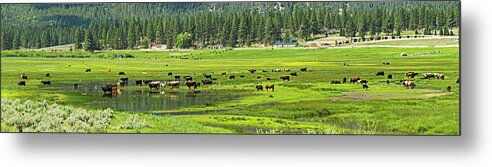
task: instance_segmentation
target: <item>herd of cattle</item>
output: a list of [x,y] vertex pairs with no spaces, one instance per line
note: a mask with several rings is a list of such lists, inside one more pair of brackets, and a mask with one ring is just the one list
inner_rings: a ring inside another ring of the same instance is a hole
[[[139,86],[147,85],[151,89],[159,90],[164,87],[175,88],[179,88],[180,84],[181,76],[175,75],[171,72],[168,72],[168,76],[173,76],[175,80],[169,81],[141,80],[135,80],[135,84]],[[184,84],[189,89],[193,88],[196,89],[202,85],[209,85],[218,79],[212,77],[212,74],[207,74],[203,73],[204,80],[199,81],[193,80],[193,76],[183,76]],[[362,79],[359,77],[351,77],[349,78],[345,77],[341,80],[332,80],[330,84],[344,84],[348,81],[351,85],[356,83],[361,84],[363,89],[367,90],[370,87],[366,84],[370,81]],[[104,93],[117,93],[121,87],[128,85],[129,78],[120,78],[120,80],[115,84],[106,85],[101,88]],[[419,73],[413,72],[407,72],[403,75],[409,79],[399,81],[406,89],[414,89],[416,85],[414,80],[410,80],[419,75]],[[271,72],[287,72],[290,74],[288,75],[279,76],[282,81],[290,81],[291,77],[298,76],[298,72],[291,72],[290,68],[286,69],[272,69]],[[445,79],[444,74],[436,73],[422,73],[422,79],[429,79],[434,78],[443,80]],[[270,88],[274,92],[275,85],[270,83],[265,85],[255,85],[256,91],[263,91],[265,87],[267,92]],[[28,77],[25,73],[20,76],[21,80],[16,84],[20,86],[25,86]],[[40,81],[44,85],[51,85],[50,74],[48,73],[44,76],[48,79]],[[394,78],[392,74],[388,74],[387,77],[386,83],[390,84],[389,80]],[[384,71],[378,71],[375,76],[385,76]],[[307,67],[303,67],[298,70],[301,72],[308,72]],[[247,71],[252,74],[258,71],[255,69],[248,69]],[[230,75],[226,78],[230,79],[236,79],[236,75]],[[220,76],[227,76],[227,72],[221,72]],[[126,75],[126,72],[118,72],[118,75]],[[78,84],[74,84],[72,88],[76,89],[78,88]],[[239,75],[238,78],[244,78],[246,75]],[[270,81],[273,79],[268,77],[267,76],[266,81]],[[451,91],[451,86],[448,86],[446,90]],[[383,65],[389,65],[389,62],[384,62]],[[91,69],[86,69],[85,72],[91,72]],[[460,82],[459,77],[456,82],[456,84]],[[261,79],[261,76],[257,76],[256,79]],[[266,70],[261,70],[263,72],[269,72]]]

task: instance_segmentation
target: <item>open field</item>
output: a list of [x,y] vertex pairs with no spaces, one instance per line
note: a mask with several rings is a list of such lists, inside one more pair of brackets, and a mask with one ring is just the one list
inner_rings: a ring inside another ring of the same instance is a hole
[[[459,75],[459,47],[428,48],[386,48],[294,49],[261,49],[175,52],[118,51],[105,51],[92,54],[82,52],[87,58],[62,58],[74,53],[66,52],[9,51],[2,52],[1,98],[41,101],[90,109],[113,108],[116,114],[110,126],[118,126],[132,113],[136,113],[153,125],[137,131],[143,133],[231,133],[262,134],[292,133],[299,134],[387,134],[410,135],[459,135],[459,84],[454,83]],[[181,77],[181,87],[172,89],[167,87],[157,91],[150,91],[149,86],[135,86],[135,80],[173,80],[175,75],[184,76],[189,75],[198,81],[206,79],[202,74],[211,74],[214,80],[212,85],[202,85],[195,90],[186,88]],[[411,71],[422,73],[442,73],[446,76],[445,80],[425,79],[420,75],[415,78],[416,85],[415,89],[405,89],[399,80],[407,79],[404,74]],[[109,84],[115,84],[122,76],[130,79],[129,85],[122,88],[122,93],[113,97],[104,96],[100,87]],[[341,80],[345,77],[359,77],[368,81],[369,90],[363,90],[361,84],[329,84],[333,80]],[[255,85],[275,84],[275,91],[256,91]],[[22,73],[27,74],[26,86],[16,86]],[[295,71],[299,76],[290,76],[290,81],[281,81],[280,76],[288,75]],[[50,73],[51,86],[41,84],[41,80],[47,80],[45,73]],[[110,128],[109,132],[136,132],[136,130],[125,130]],[[2,131],[13,131],[13,129],[2,123]],[[132,55],[127,58],[113,58],[115,55]],[[400,57],[401,52],[418,56]],[[386,83],[388,74],[392,74],[394,79],[389,79],[390,85]],[[71,87],[76,83],[81,86],[77,91]],[[385,76],[375,76],[378,71],[384,71]],[[425,45],[434,45],[436,41],[429,43],[415,43]],[[49,54],[59,58],[39,57]],[[307,72],[300,72],[300,67],[307,67]],[[256,73],[249,73],[247,69],[256,69]],[[272,72],[272,69],[282,69],[283,72]],[[446,90],[447,86],[453,87],[451,93]],[[14,57],[22,53],[27,57]],[[396,40],[390,45],[400,45]],[[235,79],[228,79],[230,75],[235,75]],[[440,41],[436,43],[446,43],[453,41]],[[190,127],[184,129],[176,128],[181,126]],[[389,61],[392,65],[382,65]],[[124,71],[126,75],[117,75]],[[168,76],[168,72],[172,72],[173,76]],[[91,68],[91,72],[84,71]],[[290,68],[290,72],[283,71]],[[228,73],[222,76],[222,72]]]

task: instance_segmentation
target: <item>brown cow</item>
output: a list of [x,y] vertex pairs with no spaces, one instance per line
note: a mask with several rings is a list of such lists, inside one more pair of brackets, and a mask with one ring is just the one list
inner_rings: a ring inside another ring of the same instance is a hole
[[412,72],[408,72],[404,74],[406,75],[404,76],[407,76],[409,78],[413,78],[418,75],[418,73]]
[[266,91],[269,91],[267,90],[272,89],[272,92],[274,92],[274,84],[266,84],[265,87],[266,87]]
[[409,88],[414,89],[415,86],[415,82],[412,80],[401,80],[400,82],[408,89]]
[[185,82],[186,87],[187,85],[189,89],[193,86],[195,90],[198,86],[198,85],[196,81],[190,80],[188,81]]

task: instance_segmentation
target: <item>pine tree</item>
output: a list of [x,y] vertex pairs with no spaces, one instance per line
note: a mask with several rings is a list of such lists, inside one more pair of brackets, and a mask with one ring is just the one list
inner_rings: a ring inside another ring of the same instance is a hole
[[94,40],[93,33],[91,29],[87,30],[89,31],[86,31],[83,47],[85,51],[94,52],[95,49],[96,51],[96,45]]

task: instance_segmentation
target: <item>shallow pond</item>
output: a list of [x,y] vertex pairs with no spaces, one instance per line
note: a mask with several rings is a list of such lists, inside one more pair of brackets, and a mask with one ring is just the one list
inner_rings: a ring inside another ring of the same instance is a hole
[[234,100],[245,96],[244,90],[215,90],[210,88],[210,86],[203,88],[189,89],[182,85],[179,89],[162,88],[159,90],[151,89],[147,86],[135,86],[130,89],[123,87],[118,93],[114,94],[109,93],[105,94],[102,90],[100,86],[106,85],[104,83],[94,84],[96,83],[84,84],[80,84],[77,89],[73,89],[72,83],[67,83],[62,87],[53,87],[43,88],[43,90],[54,91],[54,92],[63,94],[72,99],[67,101],[68,105],[82,106],[86,108],[111,108],[115,110],[125,111],[141,112],[159,110],[172,110],[187,107],[197,107],[212,106],[219,102],[224,102]]

